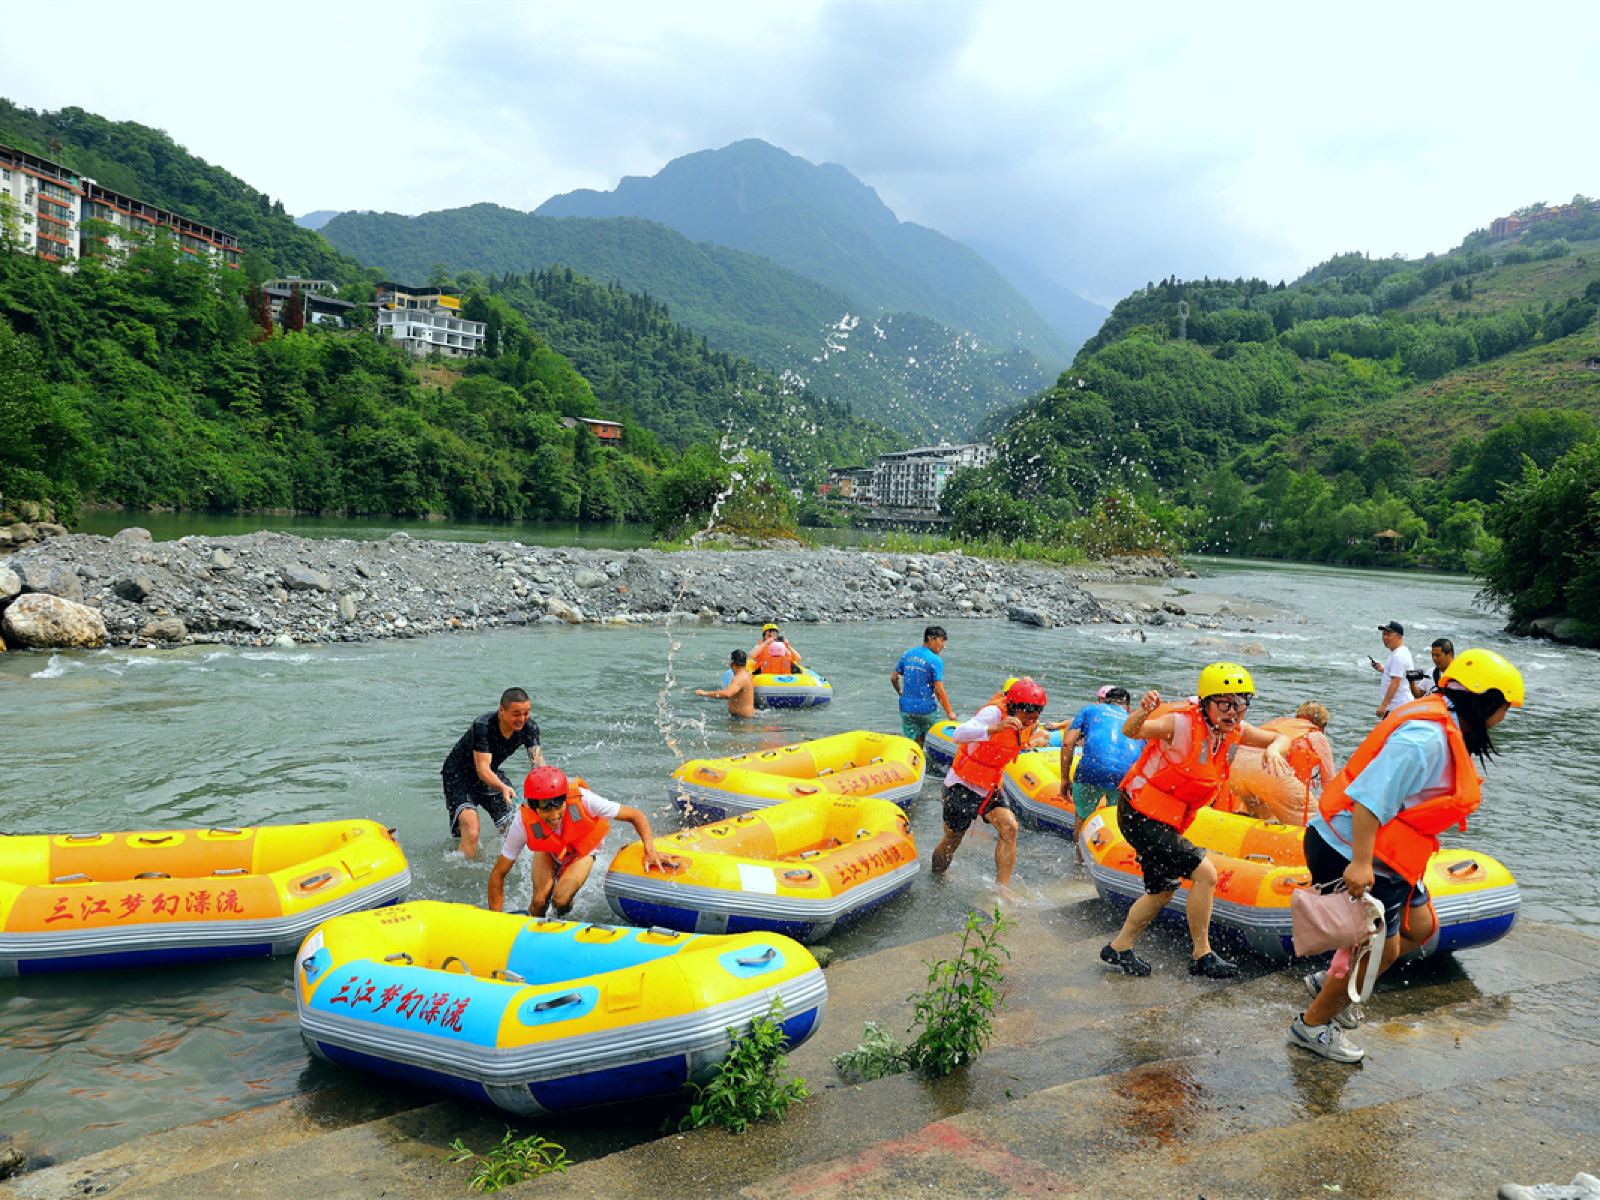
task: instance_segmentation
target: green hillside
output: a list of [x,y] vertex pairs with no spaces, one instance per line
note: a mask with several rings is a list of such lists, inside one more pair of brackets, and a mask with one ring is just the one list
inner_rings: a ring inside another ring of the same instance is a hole
[[257,278],[291,274],[355,284],[365,278],[358,264],[335,251],[314,231],[296,226],[281,204],[222,169],[192,155],[162,131],[132,122],[115,122],[73,106],[54,112],[31,110],[0,97],[0,142],[54,160],[112,189],[235,234],[246,252],[246,269]]
[[1057,537],[1088,515],[1138,516],[1131,524],[1197,549],[1352,562],[1413,562],[1461,568],[1494,543],[1486,533],[1500,488],[1521,478],[1524,458],[1545,469],[1600,427],[1600,373],[1587,364],[1600,350],[1600,222],[1587,215],[1537,224],[1515,242],[1474,235],[1451,253],[1410,261],[1341,254],[1288,285],[1256,280],[1164,280],[1126,297],[1054,387],[1019,411],[1001,432],[998,463],[955,480],[945,498],[960,531],[976,536]]
[[440,268],[452,274],[471,269],[488,275],[523,274],[560,264],[592,279],[615,283],[664,304],[672,319],[705,338],[716,349],[742,357],[912,436],[961,439],[989,415],[1040,389],[1048,379],[1029,353],[993,351],[924,317],[899,314],[863,321],[847,297],[753,255],[693,241],[657,223],[631,218],[600,220],[556,219],[484,204],[411,218],[390,214],[346,213],[330,221],[321,232],[343,252],[401,278],[421,281]]
[[1067,360],[1070,348],[1009,282],[974,250],[926,227],[899,220],[872,189],[839,164],[816,165],[758,139],[747,139],[716,150],[706,150],[675,159],[650,178],[627,177],[612,192],[578,191],[550,199],[536,211],[543,216],[602,218],[628,216],[657,220],[690,238],[754,253],[851,297],[855,309],[870,313],[918,313],[1003,350],[1020,345],[1049,365]]

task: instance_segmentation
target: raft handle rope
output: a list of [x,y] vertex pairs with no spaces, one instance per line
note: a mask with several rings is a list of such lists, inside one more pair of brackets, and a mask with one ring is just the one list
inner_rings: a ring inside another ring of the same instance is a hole
[[763,966],[770,963],[777,957],[778,951],[772,947],[768,947],[763,954],[750,958],[737,958],[736,962],[741,966],[752,967]]
[[490,977],[512,983],[519,984],[526,983],[526,978],[519,973],[506,968],[495,968],[491,973]]
[[1450,864],[1445,868],[1448,874],[1455,876],[1473,873],[1479,869],[1480,863],[1475,859],[1469,859],[1461,862]]
[[440,970],[448,972],[451,964],[455,963],[460,965],[462,974],[470,976],[474,974],[469,965],[461,958],[455,955],[449,955],[441,963]]
[[410,966],[414,965],[414,960],[410,954],[405,952],[396,952],[385,956],[383,960],[386,963],[395,963],[403,960],[404,965]]
[[168,872],[151,870],[139,873],[133,877],[137,880],[140,879],[169,879],[173,876]]
[[787,880],[801,881],[815,878],[814,874],[810,870],[802,869],[792,869],[784,872],[783,877]]
[[805,860],[821,857],[824,851],[813,849],[800,852],[798,857]]
[[648,928],[645,932],[650,935],[665,938],[677,939],[683,936],[682,932],[659,926],[653,926]]
[[77,872],[70,874],[57,877],[52,880],[52,884],[60,884],[80,882],[94,882],[90,876],[82,872]]
[[1244,856],[1245,860],[1273,864],[1275,861],[1271,855],[1263,853],[1252,853]]
[[310,893],[321,889],[335,880],[335,875],[330,872],[322,872],[299,881],[294,885],[297,890],[303,893]]
[[78,842],[96,842],[106,836],[104,833],[81,833],[66,835],[64,840],[69,843]]
[[235,867],[233,868],[218,868],[213,871],[213,876],[238,876],[245,875],[249,873],[247,869],[243,867]]
[[153,846],[162,845],[172,841],[174,836],[170,834],[164,835],[142,835],[136,839],[140,844]]
[[536,1013],[548,1011],[555,1008],[582,1002],[583,996],[577,992],[572,992],[537,1004],[533,1007]]
[[241,828],[229,827],[212,827],[207,830],[208,833],[227,836],[240,836],[244,834],[245,830]]

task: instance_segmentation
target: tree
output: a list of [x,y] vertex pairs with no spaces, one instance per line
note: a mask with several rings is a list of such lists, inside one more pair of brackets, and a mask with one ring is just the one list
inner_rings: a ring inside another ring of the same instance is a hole
[[285,332],[299,332],[305,329],[305,303],[298,283],[291,283],[289,296],[284,299],[280,319]]

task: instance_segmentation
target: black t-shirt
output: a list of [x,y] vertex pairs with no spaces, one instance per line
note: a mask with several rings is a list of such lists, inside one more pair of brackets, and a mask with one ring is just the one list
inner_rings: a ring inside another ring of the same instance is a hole
[[477,718],[452,748],[442,766],[441,775],[481,787],[473,757],[474,753],[489,753],[491,770],[497,770],[502,762],[520,747],[537,747],[540,743],[540,733],[536,722],[531,716],[522,728],[514,732],[509,738],[502,735],[498,719],[498,711],[492,711]]

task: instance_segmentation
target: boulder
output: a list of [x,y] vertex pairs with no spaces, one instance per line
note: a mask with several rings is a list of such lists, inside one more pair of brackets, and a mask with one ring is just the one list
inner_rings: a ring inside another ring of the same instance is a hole
[[16,572],[0,564],[0,607],[22,593],[22,580]]
[[54,562],[35,562],[22,565],[18,569],[24,593],[41,593],[53,595],[76,602],[83,600],[83,591],[81,581],[73,568],[65,564]]
[[53,594],[31,593],[23,595],[11,603],[0,617],[0,628],[8,643],[20,647],[40,649],[64,647],[73,648],[91,648],[103,646],[108,638],[102,614],[97,610]]
[[570,605],[555,596],[547,599],[544,606],[546,614],[570,624],[578,624],[583,622],[584,618],[581,609]]
[[573,582],[576,587],[587,590],[606,585],[609,576],[601,572],[586,568],[576,572],[573,577]]
[[154,619],[143,626],[138,632],[138,637],[143,640],[155,642],[183,642],[188,635],[187,627],[180,618],[174,616]]
[[155,591],[155,584],[146,574],[136,572],[133,576],[118,579],[113,585],[113,592],[119,597],[131,603],[141,604]]
[[153,541],[153,537],[149,530],[141,527],[125,527],[112,536],[112,541],[123,543],[149,543]]
[[67,537],[67,527],[63,525],[58,525],[53,521],[38,521],[33,528],[33,537],[42,538]]
[[1052,628],[1055,622],[1050,614],[1041,610],[1012,604],[1007,610],[1008,620],[1041,628]]
[[18,547],[30,544],[35,540],[33,526],[23,522],[16,522],[0,528],[0,548]]
[[293,649],[296,645],[295,639],[289,633],[280,633],[272,639],[271,644],[273,647],[281,649]]
[[353,596],[346,594],[341,596],[338,601],[338,613],[342,621],[347,623],[355,620],[357,615],[357,606]]
[[209,564],[213,569],[223,571],[232,569],[235,564],[235,559],[226,549],[216,548],[209,557]]
[[335,589],[332,579],[326,573],[298,564],[287,564],[281,568],[280,577],[289,590],[331,592]]

